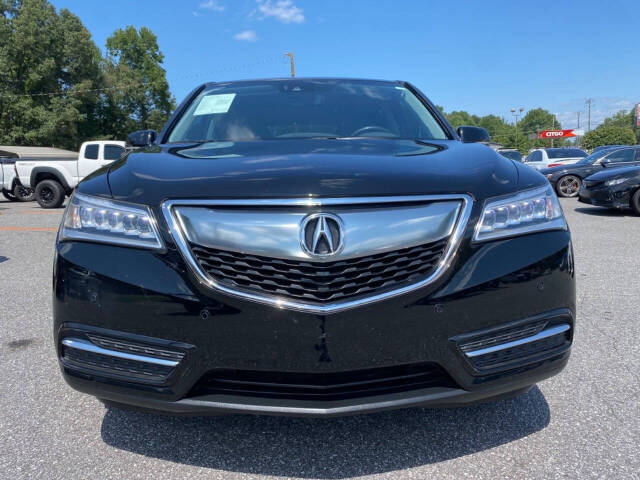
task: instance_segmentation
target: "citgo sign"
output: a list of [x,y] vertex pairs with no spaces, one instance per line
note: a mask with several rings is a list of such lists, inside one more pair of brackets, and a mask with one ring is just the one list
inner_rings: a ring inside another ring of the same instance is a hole
[[568,138],[576,136],[573,129],[568,129],[566,130],[543,130],[538,134],[538,138],[546,139],[561,138]]

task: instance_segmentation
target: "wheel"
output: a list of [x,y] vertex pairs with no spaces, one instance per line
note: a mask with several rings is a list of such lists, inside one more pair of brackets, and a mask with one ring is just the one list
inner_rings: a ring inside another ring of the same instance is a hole
[[23,202],[33,201],[35,198],[35,193],[33,189],[17,184],[16,185],[13,191],[13,194],[18,201]]
[[577,196],[581,185],[581,180],[579,177],[572,175],[566,175],[559,179],[556,185],[556,189],[558,196],[563,197],[573,197]]
[[61,206],[64,201],[65,197],[64,189],[60,183],[55,180],[48,179],[40,182],[36,185],[35,192],[35,199],[42,208],[57,208]]
[[13,193],[7,190],[2,190],[2,193],[5,198],[10,201],[17,201],[17,200]]
[[633,195],[630,202],[630,205],[635,214],[640,215],[640,189],[638,189]]

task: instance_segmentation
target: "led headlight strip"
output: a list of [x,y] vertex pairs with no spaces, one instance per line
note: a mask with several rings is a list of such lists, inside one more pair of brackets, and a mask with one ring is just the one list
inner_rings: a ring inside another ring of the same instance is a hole
[[557,198],[551,186],[546,186],[541,188],[523,191],[511,196],[498,199],[490,199],[485,205],[480,220],[475,228],[474,238],[476,242],[548,230],[565,229],[567,228],[563,213]]
[[60,235],[60,240],[81,240],[148,248],[162,248],[162,244],[156,223],[148,207],[109,200],[77,193],[74,193],[63,217]]

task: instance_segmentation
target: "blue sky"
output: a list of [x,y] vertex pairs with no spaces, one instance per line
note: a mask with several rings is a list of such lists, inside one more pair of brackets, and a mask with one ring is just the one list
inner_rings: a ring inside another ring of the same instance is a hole
[[585,0],[573,2],[471,1],[441,2],[422,0],[178,0],[112,0],[105,2],[78,0],[53,0],[55,7],[69,9],[80,17],[101,49],[114,29],[129,25],[150,27],[158,37],[171,89],[179,102],[194,86],[205,81],[288,76],[289,66],[283,52],[294,51],[297,76],[341,76],[409,80],[447,110],[464,110],[481,115],[492,113],[510,119],[511,107],[535,108],[541,106],[558,115],[565,128],[576,127],[577,112],[582,110],[581,125],[586,126],[586,98],[593,98],[592,128],[607,115],[640,102],[640,29],[638,1]]

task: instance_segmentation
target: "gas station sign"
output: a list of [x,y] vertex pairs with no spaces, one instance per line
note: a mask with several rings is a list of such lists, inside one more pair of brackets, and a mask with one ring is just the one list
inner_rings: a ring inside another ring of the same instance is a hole
[[563,138],[567,138],[576,137],[576,133],[574,133],[574,129],[566,129],[564,130],[544,130],[538,133],[538,138],[545,139]]

